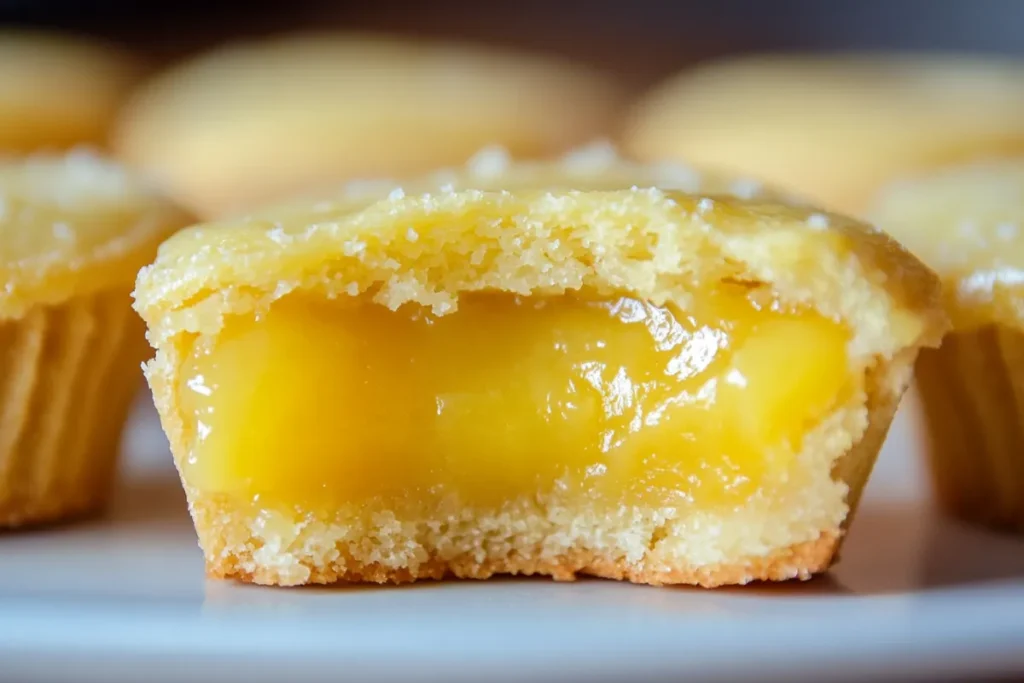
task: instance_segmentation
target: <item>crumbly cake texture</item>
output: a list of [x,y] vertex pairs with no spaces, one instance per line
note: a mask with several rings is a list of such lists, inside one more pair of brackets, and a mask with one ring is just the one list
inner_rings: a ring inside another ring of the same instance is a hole
[[[728,279],[770,285],[783,302],[814,308],[851,326],[851,370],[866,373],[865,389],[807,434],[798,469],[772,498],[759,497],[729,513],[568,504],[555,495],[508,501],[498,510],[441,509],[339,510],[334,516],[262,508],[185,486],[210,575],[285,585],[350,580],[394,582],[451,575],[483,579],[495,573],[548,574],[563,580],[586,574],[650,583],[721,584],[811,576],[831,563],[906,383],[919,346],[937,343],[946,326],[934,275],[884,234],[848,218],[760,198],[741,200],[715,181],[684,191],[652,187],[655,173],[606,157],[583,171],[558,163],[498,168],[481,180],[471,169],[446,186],[427,191],[433,180],[412,182],[387,193],[283,207],[236,221],[195,227],[162,244],[156,263],[140,272],[134,297],[158,353],[146,371],[177,461],[186,458],[194,436],[182,413],[178,394],[180,364],[196,339],[218,335],[227,317],[266,310],[276,299],[297,292],[335,298],[353,297],[392,308],[414,302],[442,316],[456,312],[461,294],[488,289],[544,297],[585,289],[599,296],[628,295],[687,308],[687,292]],[[609,182],[632,173],[639,181]]]
[[892,184],[878,197],[872,214],[940,275],[944,283],[945,303],[955,327],[939,349],[922,352],[916,370],[929,437],[932,472],[940,503],[957,516],[989,526],[1024,532],[1024,335],[1024,162],[1016,161],[956,167]]
[[[671,156],[761,176],[785,188],[796,189],[829,208],[863,215],[881,184],[900,176],[947,164],[1024,154],[1024,63],[964,55],[835,54],[828,57],[785,54],[762,54],[715,61],[684,72],[651,90],[630,112],[623,140],[627,149],[642,158],[655,159]],[[844,159],[838,167],[829,161],[836,158]]]
[[146,354],[143,327],[131,311],[130,286],[137,269],[155,255],[158,242],[187,222],[186,216],[140,185],[117,166],[81,151],[64,156],[40,156],[0,162],[0,274],[5,284],[0,297],[0,528],[55,521],[95,511],[105,503],[113,473],[120,433],[132,394],[139,384],[138,367]]
[[158,174],[176,196],[204,217],[216,218],[297,193],[369,175],[423,173],[442,165],[460,163],[483,145],[500,142],[521,155],[548,155],[608,133],[615,127],[621,98],[618,87],[599,72],[564,60],[469,44],[417,40],[369,34],[302,33],[229,45],[189,60],[145,83],[126,106],[114,137],[119,156]]

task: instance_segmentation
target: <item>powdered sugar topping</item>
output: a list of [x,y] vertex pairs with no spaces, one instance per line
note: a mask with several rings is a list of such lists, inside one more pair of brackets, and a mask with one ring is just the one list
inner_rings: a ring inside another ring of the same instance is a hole
[[815,230],[827,230],[830,224],[828,216],[820,213],[813,213],[807,218],[806,222],[809,227]]
[[507,150],[499,146],[492,146],[483,149],[471,158],[467,164],[469,171],[473,174],[483,177],[492,177],[497,176],[507,171],[511,164],[511,158]]
[[569,171],[596,171],[605,170],[612,166],[619,158],[616,148],[612,143],[606,140],[598,140],[567,153],[563,158],[563,164]]
[[345,242],[343,246],[343,253],[349,257],[362,255],[366,249],[366,243],[361,240],[352,239]]
[[729,192],[737,197],[744,199],[753,199],[763,192],[763,183],[750,179],[736,179],[729,186]]
[[1014,240],[1018,237],[1019,229],[1016,224],[1008,222],[1002,222],[995,226],[995,234],[998,239],[1003,242],[1009,242]]

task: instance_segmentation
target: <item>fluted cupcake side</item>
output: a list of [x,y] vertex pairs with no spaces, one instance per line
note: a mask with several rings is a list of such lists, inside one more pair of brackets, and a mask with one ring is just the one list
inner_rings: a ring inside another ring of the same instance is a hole
[[98,511],[107,502],[114,472],[122,426],[141,375],[139,368],[147,353],[141,322],[131,313],[128,290],[116,290],[72,299],[55,306],[38,306],[19,319],[0,322],[0,527],[42,523],[86,515]]
[[917,374],[930,441],[931,470],[940,504],[950,513],[966,520],[1009,530],[1024,531],[1024,414],[1024,333],[1001,325],[988,325],[977,329],[955,332],[946,337],[941,348],[922,350],[917,363]]

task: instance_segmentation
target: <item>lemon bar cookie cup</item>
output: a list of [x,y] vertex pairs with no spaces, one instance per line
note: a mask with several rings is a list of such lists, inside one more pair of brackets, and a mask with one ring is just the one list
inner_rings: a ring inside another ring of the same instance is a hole
[[884,235],[854,221],[762,197],[736,198],[724,180],[586,155],[565,160],[444,173],[393,188],[261,211],[238,221],[195,227],[165,242],[154,265],[140,272],[135,299],[157,353],[146,371],[187,495],[210,575],[272,585],[538,574],[568,580],[582,574],[653,584],[683,583],[709,586],[808,577],[830,566],[922,345],[936,344],[946,325],[933,274]]
[[928,434],[931,469],[940,505],[959,517],[995,528],[1024,532],[1024,231],[1024,162],[1011,161],[948,169],[894,184],[881,194],[874,209],[874,218],[934,268],[944,281],[945,302],[954,326],[939,348],[922,352],[917,363],[917,376]]
[[1024,154],[1024,63],[965,55],[908,55],[877,53],[851,53],[830,55],[762,54],[713,61],[678,74],[641,99],[630,114],[623,143],[630,152],[646,159],[673,157],[755,176],[837,211],[863,216],[881,186],[897,178],[944,165]]
[[0,28],[0,152],[24,154],[42,150],[67,150],[80,145],[105,147],[119,109],[141,75],[138,60],[114,46],[79,36],[54,32]]
[[190,59],[145,83],[128,102],[115,135],[115,147],[121,157],[157,175],[178,199],[206,220],[237,213],[258,205],[361,178],[425,173],[441,166],[459,164],[486,144],[501,144],[520,156],[553,155],[615,130],[621,97],[617,85],[598,71],[564,60],[479,45],[382,35],[325,33],[302,33],[228,45]]
[[0,268],[5,286],[0,295],[0,528],[65,520],[96,511],[105,503],[112,479],[121,429],[130,401],[140,382],[139,365],[146,355],[144,332],[131,310],[130,286],[139,267],[154,256],[158,242],[186,223],[186,216],[138,184],[119,167],[85,153],[0,161]]

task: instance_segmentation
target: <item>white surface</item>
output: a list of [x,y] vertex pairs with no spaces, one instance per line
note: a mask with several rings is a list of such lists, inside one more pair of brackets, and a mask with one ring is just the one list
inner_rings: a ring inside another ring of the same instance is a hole
[[939,679],[1024,672],[1024,540],[982,532],[935,516],[928,505],[915,434],[916,403],[909,396],[887,444],[837,569],[814,582],[715,590],[642,587],[592,579],[566,585],[535,579],[431,583],[397,588],[358,587],[270,589],[203,580],[201,557],[152,408],[141,408],[126,439],[127,471],[109,518],[65,528],[0,535],[0,679],[21,681],[296,680],[318,673],[346,679],[467,681],[498,680],[732,680],[754,676],[792,681]]

